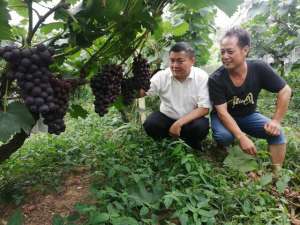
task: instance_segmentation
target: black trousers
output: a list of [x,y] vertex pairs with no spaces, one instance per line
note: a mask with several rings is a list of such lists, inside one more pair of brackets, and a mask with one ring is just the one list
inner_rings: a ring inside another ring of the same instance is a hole
[[[180,137],[182,139],[190,146],[195,149],[201,149],[201,142],[207,135],[209,131],[209,121],[206,117],[202,117],[192,121],[189,123],[182,126]],[[160,112],[152,112],[146,120],[143,125],[145,130],[147,134],[153,138],[153,139],[158,140],[168,137],[170,137],[169,133],[169,129],[176,120],[168,117]]]

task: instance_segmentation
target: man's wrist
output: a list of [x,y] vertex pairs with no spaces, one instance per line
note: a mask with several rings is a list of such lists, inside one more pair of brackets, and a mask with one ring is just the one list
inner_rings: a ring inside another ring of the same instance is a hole
[[240,141],[241,138],[246,136],[247,135],[243,132],[239,133],[237,136],[236,134],[236,139]]
[[184,125],[182,121],[178,120],[175,122],[178,126],[182,127]]
[[282,120],[277,118],[272,118],[272,120],[280,125]]

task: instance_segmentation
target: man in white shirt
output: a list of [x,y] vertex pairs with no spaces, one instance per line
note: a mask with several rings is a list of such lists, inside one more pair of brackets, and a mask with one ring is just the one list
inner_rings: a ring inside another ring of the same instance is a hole
[[210,104],[207,84],[208,78],[208,74],[199,68],[193,66],[195,62],[195,54],[193,48],[185,42],[178,42],[169,50],[169,68],[158,72],[151,78],[151,82],[150,89],[146,92],[141,89],[141,95],[159,96],[161,101],[160,107],[160,111],[152,113],[146,120],[143,125],[145,130],[148,135],[157,140],[170,136],[175,137],[179,137],[185,141],[190,146],[195,149],[201,149],[201,141],[207,136],[209,129],[209,123],[208,118],[204,117],[209,113]]

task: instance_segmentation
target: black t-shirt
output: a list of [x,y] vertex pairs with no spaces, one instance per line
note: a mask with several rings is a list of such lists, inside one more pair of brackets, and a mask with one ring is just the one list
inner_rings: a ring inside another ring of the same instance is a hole
[[[228,71],[222,66],[211,75],[208,82],[210,99],[213,105],[218,105],[222,104],[227,103],[227,108],[229,113],[233,116],[243,116],[248,115],[255,112],[257,103],[257,98],[261,89],[265,89],[271,92],[279,92],[287,83],[279,76],[274,71],[270,66],[262,61],[256,60],[248,60],[247,63],[248,69],[246,78],[244,82],[240,87],[236,87],[233,83],[229,76]],[[215,112],[215,109],[212,111]]]

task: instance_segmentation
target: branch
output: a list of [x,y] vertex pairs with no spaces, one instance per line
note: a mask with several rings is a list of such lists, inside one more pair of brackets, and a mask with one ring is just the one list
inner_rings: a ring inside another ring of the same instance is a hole
[[287,30],[287,33],[292,36],[297,36],[297,31],[290,27],[289,25],[277,18],[275,18],[274,21],[279,24],[283,25]]
[[14,135],[14,136],[8,143],[1,146],[0,147],[0,163],[7,159],[16,151],[22,146],[26,139],[29,135],[30,134],[28,134],[22,130],[21,132]]
[[63,32],[59,33],[56,35],[52,37],[48,37],[50,38],[44,40],[40,42],[40,44],[45,43],[49,41],[51,41],[46,45],[50,46],[54,44],[58,39],[60,39],[63,34],[64,34],[65,30]]
[[35,33],[38,29],[41,24],[54,12],[59,8],[65,5],[65,0],[61,0],[57,5],[50,9],[49,10],[45,15],[41,16],[36,24],[32,30],[29,30],[28,36],[27,39],[27,44],[30,45],[33,37]]
[[78,47],[74,47],[76,48],[71,49],[67,52],[59,54],[53,56],[54,59],[64,56],[71,55],[79,51],[81,49]]
[[52,8],[42,5],[41,3],[37,2],[35,2],[36,4],[42,7],[50,10]]
[[[26,3],[27,3],[28,11],[29,22],[28,29],[28,37],[32,32],[33,27],[33,23],[32,19],[33,21],[32,12],[32,2],[31,0],[27,0]],[[27,41],[27,44],[30,45],[30,42]]]
[[37,15],[40,20],[41,16],[36,9],[32,8],[32,9]]

